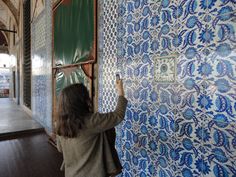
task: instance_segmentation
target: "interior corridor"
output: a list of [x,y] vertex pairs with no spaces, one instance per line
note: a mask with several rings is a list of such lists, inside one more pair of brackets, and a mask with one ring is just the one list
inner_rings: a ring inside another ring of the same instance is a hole
[[1,98],[0,101],[0,138],[6,137],[7,136],[11,136],[15,134],[23,133],[28,132],[42,131],[43,129],[43,127],[29,116],[26,112],[22,110],[22,108],[9,98]]

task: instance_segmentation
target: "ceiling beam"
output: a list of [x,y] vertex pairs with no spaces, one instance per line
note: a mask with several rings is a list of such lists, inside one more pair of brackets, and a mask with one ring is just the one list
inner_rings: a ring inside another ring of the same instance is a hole
[[13,33],[17,33],[17,31],[13,30],[6,29],[2,28],[0,28],[0,31],[9,32]]
[[16,23],[18,27],[19,22],[18,11],[15,7],[10,0],[1,0],[8,8],[12,14],[16,22]]
[[[9,34],[6,34],[3,30],[2,32],[7,42],[7,43],[9,47]],[[6,27],[4,23],[0,20],[0,28],[5,29],[6,29]]]

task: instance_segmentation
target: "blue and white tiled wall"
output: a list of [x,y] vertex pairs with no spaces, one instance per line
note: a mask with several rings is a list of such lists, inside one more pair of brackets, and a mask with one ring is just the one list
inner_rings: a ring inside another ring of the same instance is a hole
[[[120,72],[124,82],[126,94],[129,102],[125,120],[117,129],[117,148],[124,167],[122,176],[141,176],[162,177],[169,176],[190,177],[194,176],[223,177],[229,177],[236,176],[236,14],[236,0],[127,0],[105,1],[99,0],[99,7],[99,62],[99,110],[103,112],[114,110],[115,90],[113,86],[116,72]],[[166,67],[175,68],[164,78],[156,77],[160,65],[168,60]],[[117,46],[113,49],[105,50],[110,45],[109,40]],[[111,18],[110,14],[118,13],[118,17]],[[109,19],[113,22],[113,27],[107,24]],[[116,8],[107,8],[111,2]],[[109,32],[115,27],[116,33]]]
[[37,120],[48,132],[52,132],[52,44],[51,46],[52,40],[52,6],[51,1],[45,1],[45,7],[43,11],[37,17],[33,19],[33,22],[31,26],[31,47],[32,69],[32,99],[31,101],[32,105],[32,109],[33,119]]

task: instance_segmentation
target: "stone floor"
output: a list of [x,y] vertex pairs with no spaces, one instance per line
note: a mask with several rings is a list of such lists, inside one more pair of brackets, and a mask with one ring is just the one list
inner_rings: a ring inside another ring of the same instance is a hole
[[41,125],[34,120],[26,113],[22,110],[20,106],[16,105],[15,102],[8,98],[0,98],[0,137],[5,136],[16,133],[31,131],[35,131],[42,130],[43,128]]

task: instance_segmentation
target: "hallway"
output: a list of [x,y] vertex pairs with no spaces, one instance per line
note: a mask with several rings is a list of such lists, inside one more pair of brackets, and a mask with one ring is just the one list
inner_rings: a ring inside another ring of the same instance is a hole
[[29,115],[25,112],[24,112],[20,106],[16,105],[17,104],[10,99],[8,98],[1,98],[0,101],[0,139],[3,137],[13,135],[21,132],[22,133],[27,132],[38,131],[42,131],[43,129],[43,127],[38,123],[35,120],[31,119]]

